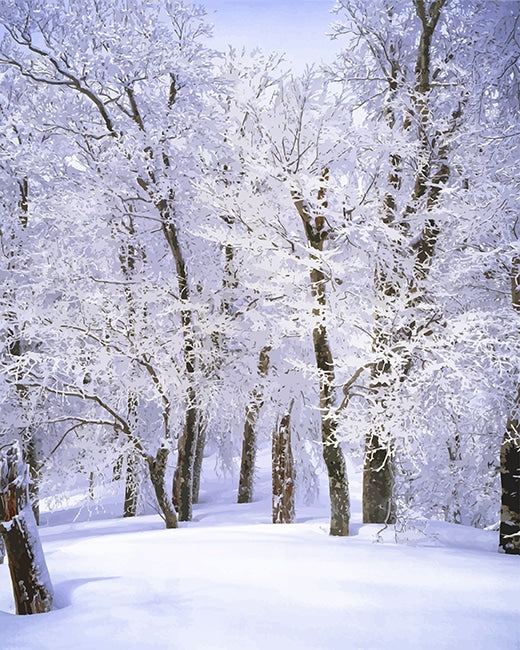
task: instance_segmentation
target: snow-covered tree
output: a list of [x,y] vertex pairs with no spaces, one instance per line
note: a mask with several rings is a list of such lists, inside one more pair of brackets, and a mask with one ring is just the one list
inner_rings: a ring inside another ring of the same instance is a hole
[[[46,97],[35,123],[55,138],[67,141],[69,170],[59,165],[65,181],[84,188],[82,199],[94,197],[95,207],[88,212],[99,220],[87,250],[92,257],[105,254],[104,278],[94,273],[85,258],[84,282],[94,276],[99,285],[97,303],[101,305],[107,292],[114,300],[93,327],[91,313],[77,323],[78,345],[97,346],[97,356],[109,354],[112,363],[115,353],[129,365],[127,377],[132,377],[136,367],[148,377],[161,411],[166,437],[153,454],[145,453],[151,473],[164,483],[167,459],[176,436],[170,414],[177,370],[180,363],[184,394],[181,400],[185,407],[184,430],[179,441],[177,495],[181,518],[190,519],[193,465],[200,417],[196,385],[198,374],[194,312],[191,299],[196,282],[191,276],[187,238],[197,211],[190,184],[204,165],[201,147],[208,147],[218,122],[217,85],[213,77],[209,51],[198,41],[207,34],[203,10],[177,2],[137,3],[115,2],[69,3],[65,8],[60,2],[11,2],[1,16],[6,33],[1,54],[2,63],[17,71],[30,87],[45,87]],[[151,295],[131,295],[133,269],[137,249],[143,251],[146,269],[156,278],[165,273],[175,280],[163,282],[161,299],[169,319],[174,313],[182,343],[177,347],[177,336],[168,337],[168,354],[132,349],[135,339],[145,345],[151,341],[136,328],[137,301],[147,323],[160,320],[160,313],[150,313]],[[85,391],[75,377],[59,376],[60,385],[45,390],[86,401],[109,416],[136,448],[137,440],[128,426],[128,400],[136,402],[132,391],[125,390],[124,404],[116,409],[95,390]],[[175,525],[175,512],[169,508],[167,525]],[[167,251],[170,256],[169,273],[162,259]],[[156,362],[163,355],[167,365],[158,370]],[[117,318],[113,310],[121,310],[127,319]],[[101,221],[95,211],[106,215]],[[121,369],[114,376],[121,381]],[[95,376],[89,372],[89,385]]]
[[[474,399],[475,383],[469,378],[481,359],[468,371],[470,357],[476,361],[486,341],[494,340],[496,333],[482,333],[481,346],[473,336],[461,342],[451,328],[478,306],[494,305],[495,288],[487,277],[488,293],[473,292],[461,281],[464,274],[481,277],[487,270],[469,251],[503,248],[507,210],[494,198],[507,191],[507,183],[498,188],[496,174],[499,168],[489,150],[483,153],[483,144],[493,128],[492,114],[503,101],[491,88],[500,75],[492,63],[504,46],[503,36],[496,29],[506,14],[511,18],[509,3],[486,3],[486,7],[456,2],[415,0],[398,6],[384,2],[367,5],[340,1],[336,6],[342,20],[336,27],[337,34],[348,39],[348,46],[333,72],[336,79],[342,82],[358,120],[368,125],[376,137],[363,153],[366,174],[359,181],[365,185],[377,244],[373,260],[374,276],[373,367],[369,388],[374,423],[366,439],[364,485],[364,521],[391,521],[395,514],[395,494],[404,488],[401,509],[414,493],[425,506],[459,512],[462,493],[461,472],[467,471],[467,460],[461,460],[465,448],[479,449],[478,477],[474,485],[490,496],[495,466],[492,461],[503,412],[498,414],[485,436],[481,430],[485,412],[498,396],[478,390],[483,399]],[[499,217],[499,227],[488,227],[491,214]],[[425,467],[437,465],[441,473],[430,474]],[[442,489],[431,487],[443,474]],[[486,371],[497,361],[490,355]],[[480,495],[472,505],[481,504]]]

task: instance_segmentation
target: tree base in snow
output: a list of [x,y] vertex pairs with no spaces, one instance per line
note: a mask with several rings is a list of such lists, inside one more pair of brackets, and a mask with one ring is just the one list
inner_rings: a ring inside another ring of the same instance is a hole
[[0,450],[0,530],[4,539],[10,571],[17,614],[34,614],[48,612],[52,607],[52,587],[40,541],[36,522],[29,498],[29,468],[23,460],[21,448],[17,441]]
[[518,433],[520,426],[516,419],[508,422],[507,430],[501,448],[501,476],[502,496],[499,546],[505,553],[520,555],[520,437]]

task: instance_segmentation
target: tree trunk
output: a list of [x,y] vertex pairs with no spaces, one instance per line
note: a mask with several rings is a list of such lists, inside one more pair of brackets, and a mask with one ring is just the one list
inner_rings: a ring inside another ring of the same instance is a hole
[[147,461],[150,473],[151,480],[156,496],[158,504],[164,518],[167,529],[178,528],[178,520],[175,510],[167,493],[165,477],[166,477],[167,461],[169,454],[169,450],[165,447],[160,447],[155,458],[148,456]]
[[383,444],[375,433],[370,433],[365,440],[365,446],[363,476],[363,523],[376,523],[391,524],[395,523],[394,480],[393,461],[389,445]]
[[[263,404],[263,393],[261,385],[257,385],[252,394],[250,402],[246,408],[243,439],[240,474],[237,503],[251,503],[253,498],[253,488],[257,446],[257,437],[256,426],[261,408]],[[261,351],[259,356],[258,373],[260,378],[264,378],[267,374],[270,363],[269,355],[270,347],[266,346]]]
[[[313,337],[316,361],[320,376],[320,405],[323,457],[327,468],[331,511],[330,534],[336,536],[345,536],[349,535],[350,507],[349,487],[345,460],[340,446],[336,436],[337,424],[334,411],[334,383],[335,375],[332,355],[328,341],[325,324],[321,324],[313,330]],[[314,291],[324,292],[324,283],[325,279],[321,271],[313,269],[311,273],[311,282]]]
[[295,515],[295,474],[291,443],[291,406],[290,410],[285,414],[277,427],[273,430],[272,451],[272,517],[273,523],[293,523]]
[[[385,333],[385,323],[376,316],[376,332],[374,346],[374,352],[381,357],[373,367],[371,375],[371,390],[373,390],[376,416],[373,416],[371,430],[366,436],[365,441],[362,492],[362,501],[363,523],[378,523],[388,524],[395,523],[394,480],[394,460],[390,443],[385,437],[380,435],[385,430],[385,423],[381,420],[387,417],[386,412],[386,405],[387,393],[391,390],[390,381],[391,368],[390,363],[386,358],[390,344],[388,337]],[[395,295],[396,291],[392,284],[386,281],[384,274],[376,273],[376,287],[387,299]]]
[[[499,544],[505,553],[520,555],[520,427],[517,418],[508,421],[505,435],[502,442],[500,456],[500,472],[502,493]],[[520,405],[520,391],[517,400],[517,405]]]
[[199,502],[200,486],[203,460],[206,441],[206,432],[202,414],[203,413],[199,413],[199,429],[197,439],[197,443],[194,463],[193,476],[192,503],[196,504]]
[[[502,493],[501,498],[501,509],[499,545],[507,554],[520,554],[520,425],[517,414],[520,410],[520,389],[519,387],[516,397],[511,416],[508,420],[500,451],[500,473]],[[520,313],[520,257],[515,257],[512,264],[511,279],[511,289],[512,305],[515,312]]]
[[[128,312],[127,316],[129,336],[130,340],[135,340],[136,318],[136,303],[131,283],[135,282],[136,260],[144,261],[146,257],[143,249],[135,241],[136,231],[132,215],[133,209],[131,204],[127,207],[129,216],[127,228],[127,240],[122,244],[119,256],[122,272],[128,283],[124,288]],[[121,456],[120,478],[125,460],[126,460],[125,475],[125,494],[123,508],[123,518],[136,516],[138,499],[139,459],[135,453],[128,452],[125,459]],[[127,405],[127,420],[131,431],[137,431],[139,426],[139,395],[133,386],[128,392]],[[132,370],[130,377],[132,385],[134,384],[134,374]]]
[[38,533],[36,522],[30,503],[28,484],[29,484],[29,470],[22,457],[22,452],[18,441],[0,450],[0,530],[3,534],[8,560],[17,614],[33,614],[51,611],[53,596],[53,591]]
[[33,433],[29,433],[27,441],[25,445],[25,459],[29,467],[30,475],[29,493],[31,505],[36,523],[39,524],[40,516],[39,491],[40,483],[40,477],[39,464],[37,459],[36,438]]
[[[324,227],[325,221],[322,216],[315,216],[300,196],[293,191],[293,201],[303,223],[307,241],[310,248],[313,265],[310,270],[310,282],[312,295],[315,300],[315,306],[312,311],[315,324],[312,333],[316,364],[319,373],[321,430],[323,457],[327,468],[329,487],[331,514],[330,534],[336,536],[345,536],[349,535],[350,509],[350,501],[348,480],[345,460],[336,435],[337,427],[337,419],[335,409],[335,371],[332,353],[328,340],[326,324],[326,310],[327,302],[325,285],[327,280],[321,265],[320,254],[328,234]],[[324,185],[317,194],[321,206],[326,207]],[[324,184],[329,174],[325,168],[321,179]]]
[[178,459],[172,489],[172,501],[178,509],[180,521],[190,521],[192,516],[193,478],[195,457],[199,432],[199,414],[197,394],[195,386],[195,350],[194,331],[192,313],[187,304],[190,298],[187,269],[174,222],[173,196],[169,196],[169,200],[163,199],[157,202],[156,206],[161,216],[163,233],[172,253],[175,262],[180,299],[184,306],[181,311],[181,319],[184,343],[183,353],[186,376],[188,384],[186,392],[186,411],[184,429],[178,445]]
[[190,521],[192,517],[193,489],[194,467],[199,431],[199,413],[195,405],[196,401],[196,396],[194,388],[190,386],[187,392],[187,396],[189,403],[186,413],[186,418],[183,432],[178,444],[178,460],[173,482],[172,498],[175,505],[178,509],[180,521]]
[[322,432],[323,456],[327,468],[331,511],[330,535],[337,536],[347,536],[349,532],[350,512],[350,501],[348,480],[345,460],[341,449],[336,439],[336,424],[330,420],[324,419],[322,414]]
[[123,513],[123,517],[135,517],[137,513],[137,509],[139,489],[139,464],[137,456],[132,453],[128,453],[126,461],[125,488],[125,493]]
[[[391,389],[390,382],[391,367],[385,356],[390,345],[388,338],[385,334],[385,324],[376,318],[376,325],[377,333],[375,337],[374,351],[383,357],[372,367],[371,382],[371,389],[374,394],[375,410],[377,415],[373,416],[371,429],[365,439],[362,491],[362,507],[363,523],[391,524],[395,523],[394,476],[394,459],[391,445],[384,435],[386,414],[386,400]],[[379,289],[387,297],[393,296],[395,291],[391,284],[377,275],[376,280]],[[394,373],[399,374],[395,368]]]

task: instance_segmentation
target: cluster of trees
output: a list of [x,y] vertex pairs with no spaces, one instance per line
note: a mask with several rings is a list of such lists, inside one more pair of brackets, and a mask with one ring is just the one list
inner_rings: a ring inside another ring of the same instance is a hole
[[20,440],[31,471],[35,512],[40,494],[58,496],[79,480],[125,486],[125,515],[134,515],[150,489],[168,528],[190,519],[197,498],[203,455],[216,452],[225,467],[241,456],[238,500],[252,499],[256,450],[267,440],[273,440],[273,521],[293,521],[295,498],[313,491],[317,464],[323,460],[329,480],[332,535],[348,535],[350,512],[345,453],[363,464],[363,520],[386,523],[425,516],[484,527],[501,520],[501,547],[512,554],[520,551],[519,339],[520,295],[519,197],[520,87],[517,3],[456,0],[409,0],[405,2],[340,0],[335,7],[334,37],[344,39],[345,50],[329,68],[289,75],[280,56],[212,51],[204,9],[175,0],[9,0],[2,6],[0,60],[1,291],[0,302],[0,434],[5,441]]

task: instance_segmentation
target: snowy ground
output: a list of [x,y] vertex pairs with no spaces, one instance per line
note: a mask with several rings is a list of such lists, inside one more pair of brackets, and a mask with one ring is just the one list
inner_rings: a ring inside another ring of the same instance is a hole
[[[0,566],[0,649],[5,650],[264,650],[453,649],[510,650],[520,648],[520,565],[519,558],[496,553],[497,533],[443,524],[429,524],[424,533],[409,531],[396,545],[393,530],[384,531],[378,544],[378,526],[360,526],[359,501],[355,500],[353,534],[348,538],[328,537],[327,503],[299,510],[296,525],[270,525],[270,505],[267,472],[263,473],[259,492],[264,495],[251,505],[235,505],[234,481],[206,480],[201,504],[195,508],[194,521],[177,530],[166,531],[158,515],[43,526],[40,531],[56,594],[56,609],[49,614],[22,617],[14,615],[7,565]],[[65,515],[58,513],[43,517],[51,522]]]

